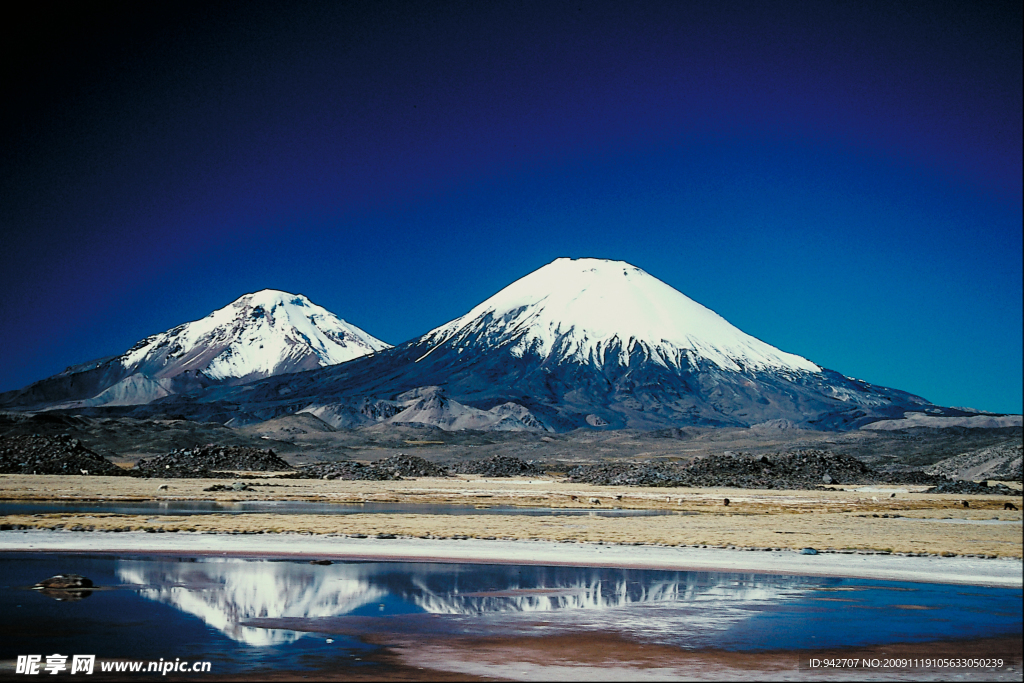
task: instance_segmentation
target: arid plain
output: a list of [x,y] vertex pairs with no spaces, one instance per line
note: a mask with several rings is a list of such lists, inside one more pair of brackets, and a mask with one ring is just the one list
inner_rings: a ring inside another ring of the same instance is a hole
[[[0,475],[0,498],[10,501],[304,501],[353,504],[381,502],[604,511],[616,508],[672,512],[678,514],[620,517],[595,515],[293,514],[128,515],[104,513],[11,514],[1,520],[7,527],[238,533],[282,532],[511,539],[759,548],[971,555],[1022,558],[1021,496],[922,493],[926,486],[903,485],[851,486],[842,482],[812,490],[599,486],[565,482],[564,473],[574,465],[640,461],[675,462],[725,452],[759,455],[810,448],[848,454],[880,470],[921,469],[960,453],[1020,440],[1020,429],[913,429],[896,432],[864,430],[836,433],[789,429],[764,430],[692,428],[654,432],[582,430],[566,434],[452,432],[413,426],[335,431],[309,415],[296,415],[236,429],[210,423],[46,415],[36,418],[6,417],[1,435],[35,434],[69,436],[127,469],[139,459],[206,442],[271,448],[293,465],[353,460],[366,462],[402,453],[450,464],[504,453],[543,465],[546,476],[503,478],[463,475],[383,481],[281,479],[269,472],[236,472],[237,480],[252,484],[250,491],[204,491],[223,480],[31,475]],[[1019,492],[1020,482],[1005,482]]]

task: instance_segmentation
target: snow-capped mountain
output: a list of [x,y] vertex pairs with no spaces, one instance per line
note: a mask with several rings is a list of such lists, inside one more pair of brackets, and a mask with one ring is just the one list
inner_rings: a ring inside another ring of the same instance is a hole
[[386,344],[311,302],[304,296],[269,289],[244,296],[200,320],[188,323],[141,341],[118,359],[125,367],[154,378],[172,377],[188,371],[200,370],[207,378],[218,382],[243,383],[256,378],[332,365],[387,348]]
[[[828,429],[851,428],[880,418],[901,417],[905,411],[939,410],[923,398],[849,378],[754,338],[656,278],[627,263],[594,259],[559,259],[504,288],[462,316],[404,344],[375,355],[307,373],[265,380],[224,392],[200,394],[188,406],[173,406],[199,414],[216,409],[213,403],[225,398],[246,414],[239,418],[253,421],[291,412],[309,411],[337,426],[351,427],[377,422],[416,422],[446,429],[547,429],[562,431],[578,427],[651,428],[686,425],[751,426],[769,422]],[[170,398],[155,404],[171,410]]]
[[638,268],[626,263],[606,260],[561,258],[508,286],[461,317],[431,331],[419,340],[431,347],[426,355],[442,348],[461,349],[484,345],[493,350],[504,349],[515,358],[530,354],[549,362],[589,364],[598,367],[613,364],[626,367],[641,360],[677,370],[696,369],[703,361],[733,372],[765,370],[818,373],[822,368],[803,358],[777,349],[735,328],[720,316]]
[[114,406],[143,404],[173,394],[214,385],[232,385],[280,374],[325,367],[389,348],[386,344],[310,301],[305,296],[269,289],[246,295],[203,318],[141,340],[123,354],[68,368],[62,373],[2,397],[2,404],[27,406],[46,404],[50,407]]

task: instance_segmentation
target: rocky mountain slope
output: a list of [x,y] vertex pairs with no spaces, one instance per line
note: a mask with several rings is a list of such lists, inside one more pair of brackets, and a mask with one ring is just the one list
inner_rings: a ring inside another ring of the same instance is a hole
[[1024,446],[1019,439],[1007,441],[997,445],[969,451],[936,463],[926,470],[927,473],[968,481],[989,480],[1022,481],[1022,460],[1024,460]]

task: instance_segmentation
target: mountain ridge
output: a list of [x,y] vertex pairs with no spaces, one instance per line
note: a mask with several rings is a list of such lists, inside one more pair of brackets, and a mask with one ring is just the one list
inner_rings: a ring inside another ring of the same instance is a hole
[[[845,430],[914,413],[959,417],[966,411],[936,406],[920,396],[850,378],[744,333],[714,312],[636,267],[624,262],[595,259],[557,259],[500,290],[457,318],[392,348],[368,336],[355,358],[327,365],[318,354],[346,332],[321,335],[316,321],[337,318],[300,296],[269,290],[248,295],[202,319],[147,338],[113,360],[83,364],[15,393],[14,401],[51,382],[66,398],[46,404],[49,409],[112,410],[140,417],[169,415],[238,426],[296,413],[311,413],[339,430],[377,424],[420,424],[448,430],[565,432],[576,429],[659,429],[686,426],[747,427],[771,425],[820,430]],[[253,355],[253,344],[273,337],[275,354]],[[85,383],[87,396],[66,400],[70,380]],[[12,405],[10,393],[0,396],[0,405]]]
[[194,414],[229,408],[250,421],[301,411],[333,416],[335,426],[357,426],[390,420],[410,406],[403,395],[432,386],[438,395],[425,425],[454,425],[467,408],[485,412],[504,405],[520,414],[535,429],[566,431],[582,427],[654,429],[690,425],[747,427],[777,421],[814,429],[850,429],[875,420],[899,418],[907,412],[928,410],[943,414],[953,414],[909,393],[850,378],[745,334],[708,309],[628,263],[590,259],[559,259],[515,282],[461,316],[399,346],[331,367],[156,401],[152,407]]

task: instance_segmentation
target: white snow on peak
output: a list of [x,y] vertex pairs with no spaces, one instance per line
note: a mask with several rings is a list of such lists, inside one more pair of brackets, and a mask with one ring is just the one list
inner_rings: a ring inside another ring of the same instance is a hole
[[246,295],[205,317],[143,340],[120,358],[124,366],[134,371],[138,369],[155,378],[174,376],[183,372],[200,371],[214,380],[263,376],[336,364],[388,348],[388,345],[313,303],[307,297],[276,290],[267,289]]
[[517,357],[531,351],[545,358],[555,356],[558,361],[629,364],[631,351],[640,351],[651,361],[670,367],[694,366],[701,358],[725,370],[776,370],[820,373],[821,368],[807,359],[782,351],[741,331],[714,312],[640,269],[625,262],[588,258],[560,258],[513,283],[462,316],[430,332],[421,339],[432,346],[431,351],[447,343],[458,349],[469,337],[480,335],[492,346],[505,347]]

